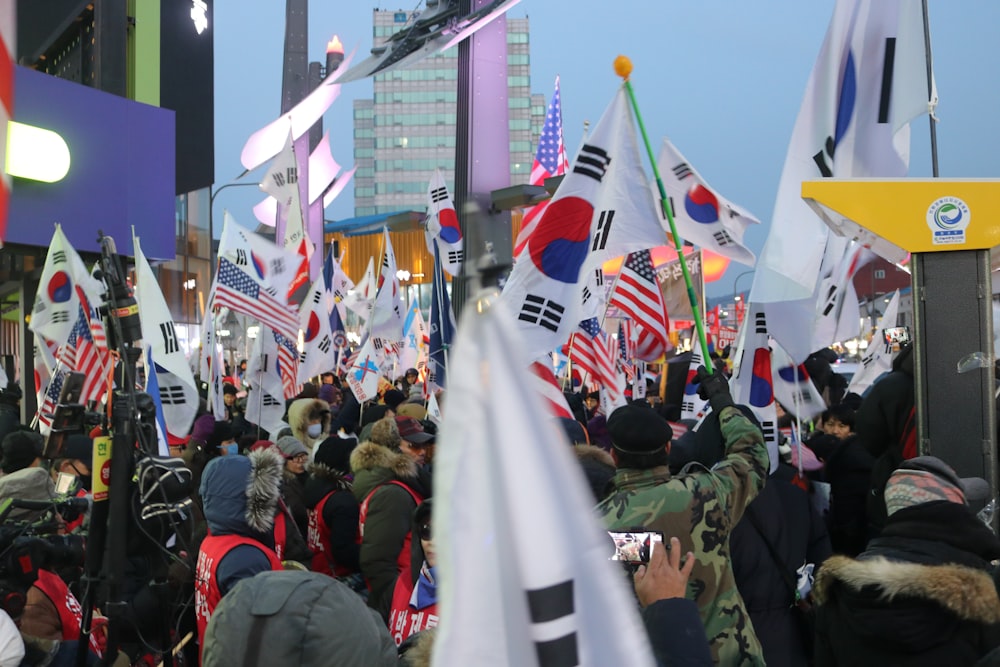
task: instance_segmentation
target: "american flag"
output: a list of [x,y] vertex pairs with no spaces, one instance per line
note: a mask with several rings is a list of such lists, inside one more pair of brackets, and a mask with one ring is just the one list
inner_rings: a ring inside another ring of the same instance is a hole
[[227,307],[234,311],[254,317],[287,338],[297,339],[299,325],[298,316],[294,308],[284,303],[261,286],[254,278],[224,257],[220,257],[215,289],[214,305],[218,307]]
[[[567,166],[567,158],[563,139],[561,105],[559,79],[557,76],[554,91],[547,111],[530,177],[530,185],[543,186],[545,179],[564,174]],[[532,232],[541,220],[549,202],[543,201],[525,212],[521,224],[521,228],[515,243],[514,254],[515,258],[520,254]]]
[[627,382],[632,383],[635,377],[634,350],[634,341],[632,335],[632,328],[630,320],[622,320],[619,324],[618,338],[619,354],[618,362],[620,370],[625,374]]
[[586,372],[591,376],[592,380],[606,388],[615,385],[616,372],[615,365],[615,351],[614,344],[601,328],[596,316],[580,322],[577,330],[572,334],[568,343],[564,346],[563,351],[580,369]]
[[99,401],[106,390],[107,375],[110,355],[106,347],[99,345],[93,333],[95,328],[99,333],[98,337],[106,343],[103,326],[98,317],[89,317],[83,301],[78,310],[78,317],[67,341],[60,349],[57,356],[67,370],[83,373],[85,377],[81,395],[81,401]]
[[572,413],[550,365],[542,361],[534,361],[530,367],[532,382],[539,394],[544,400],[548,412],[556,417],[565,418],[573,418]]
[[52,421],[67,371],[64,368],[56,371],[49,382],[45,392],[42,404],[38,412],[38,419],[43,435],[47,435],[52,426]]
[[661,292],[654,271],[649,249],[629,254],[622,268],[609,302],[609,306],[615,306],[632,319],[638,330],[635,354],[635,358],[647,361],[656,361],[670,348],[667,334],[669,321]]
[[277,347],[277,357],[279,372],[281,378],[284,398],[289,399],[298,394],[298,386],[296,382],[297,374],[298,354],[294,342],[277,331],[272,330]]

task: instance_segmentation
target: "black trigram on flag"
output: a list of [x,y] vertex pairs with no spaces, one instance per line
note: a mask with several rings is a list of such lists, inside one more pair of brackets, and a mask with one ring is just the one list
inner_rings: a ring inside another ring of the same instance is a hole
[[161,322],[159,326],[163,339],[164,349],[166,354],[170,354],[179,351],[180,349],[173,322],[171,321]]
[[875,360],[874,354],[873,356],[867,356],[862,359],[861,363],[863,368],[868,368]]
[[837,300],[838,286],[836,285],[832,285],[828,288],[825,305],[822,311],[823,317],[829,316],[829,315],[836,305]]
[[60,250],[52,253],[53,264],[58,264],[65,263],[67,260],[65,251]]
[[69,323],[69,312],[64,310],[61,311],[56,311],[52,314],[51,319],[52,323]]
[[574,582],[570,580],[546,588],[527,591],[528,604],[533,628],[533,635],[542,634],[545,630],[549,630],[557,623],[572,631],[558,637],[540,641],[536,639],[535,644],[539,667],[576,667],[580,664],[577,635],[570,622],[575,614],[574,601]]
[[586,143],[581,149],[573,168],[573,172],[590,177],[599,182],[603,180],[611,161],[611,158],[604,149]]
[[181,385],[170,385],[168,386],[160,386],[160,396],[162,404],[167,405],[183,405],[186,401],[184,387]]
[[607,210],[601,212],[599,217],[595,234],[592,245],[591,251],[603,250],[606,246],[608,238],[615,214],[615,210]]
[[448,250],[446,261],[450,264],[455,264],[460,263],[464,261],[464,250]]
[[313,304],[317,305],[321,302],[323,294],[322,290],[316,290],[312,296],[312,300]]
[[443,187],[433,189],[430,193],[430,198],[433,203],[437,203],[442,201],[446,201],[448,198],[447,188]]
[[723,229],[721,229],[713,233],[713,237],[715,238],[716,242],[719,246],[727,246],[733,244],[734,240],[728,232]]
[[330,336],[324,335],[323,339],[319,342],[317,346],[320,351],[325,354],[331,349],[332,343]]
[[282,187],[288,184],[293,184],[297,183],[297,167],[292,166],[287,168],[284,173],[279,171],[272,174],[273,181],[278,187]]
[[759,311],[755,313],[755,332],[758,334],[767,334],[768,332],[766,322],[766,316],[763,311]]
[[271,267],[272,273],[277,274],[283,273],[285,270],[285,266],[283,258],[277,258],[271,261]]
[[548,329],[553,332],[557,332],[565,309],[562,305],[538,295],[528,294],[518,317],[519,320],[538,325]]
[[245,249],[239,248],[235,250],[236,252],[235,264],[244,266],[248,265],[248,260],[247,255]]
[[595,285],[598,287],[602,287],[604,284],[604,280],[603,271],[600,267],[594,270],[595,274]]
[[774,422],[768,420],[768,421],[761,421],[761,428],[765,442],[776,442],[776,431]]
[[678,180],[682,180],[686,178],[690,177],[694,174],[687,163],[681,163],[671,168],[672,170]]
[[582,304],[586,305],[589,301],[593,294],[588,285],[585,285],[581,293],[582,297]]
[[261,401],[262,405],[268,407],[281,406],[282,404],[280,401],[268,393],[263,392]]
[[382,338],[373,338],[373,345],[376,350],[381,351],[384,349],[384,343]]
[[682,401],[682,412],[694,412],[695,410],[694,401]]

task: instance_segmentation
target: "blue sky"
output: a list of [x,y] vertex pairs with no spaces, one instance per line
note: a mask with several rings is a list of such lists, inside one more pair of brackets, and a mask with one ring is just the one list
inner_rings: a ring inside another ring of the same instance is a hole
[[[655,152],[662,137],[668,136],[715,190],[759,216],[763,224],[747,232],[746,243],[758,254],[765,240],[787,146],[804,90],[833,10],[833,0],[710,0],[679,2],[672,0],[522,0],[510,14],[531,19],[531,91],[550,96],[556,75],[561,77],[565,140],[570,153],[579,145],[585,121],[596,122],[621,83],[611,67],[615,56],[625,53],[634,63],[632,83]],[[1000,22],[1000,3],[995,0],[929,0],[929,10],[936,79],[940,97],[938,133],[940,175],[944,177],[1000,177],[1000,42],[994,33]],[[281,0],[251,3],[215,0],[216,182],[221,186],[242,172],[238,154],[249,135],[279,115],[285,3]],[[372,12],[376,5],[342,0],[310,3],[309,59],[323,61],[327,38],[336,32],[348,51],[357,46],[356,63],[366,56],[372,45]],[[372,97],[372,83],[370,79],[347,83],[324,119],[335,158],[346,168],[352,165],[352,99]],[[254,224],[250,207],[260,199],[252,188],[231,188],[217,196],[216,216],[226,207],[245,225]],[[925,116],[914,123],[910,174],[919,177],[931,176],[928,122]],[[329,220],[353,216],[351,187],[325,211]],[[733,292],[733,279],[747,268],[734,263],[720,281],[708,287],[709,296]],[[414,9],[422,2],[403,5],[382,5],[381,9]]]

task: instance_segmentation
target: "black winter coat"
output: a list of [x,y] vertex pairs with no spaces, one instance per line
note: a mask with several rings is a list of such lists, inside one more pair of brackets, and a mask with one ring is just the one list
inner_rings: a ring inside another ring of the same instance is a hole
[[[771,475],[763,490],[749,506],[747,514],[732,531],[730,538],[731,555],[736,582],[749,614],[769,667],[800,666],[807,663],[807,651],[793,607],[794,596],[788,581],[782,574],[764,539],[772,544],[789,569],[789,575],[794,578],[796,569],[806,562],[819,565],[831,555],[831,548],[825,525],[813,507],[807,494],[801,488]],[[763,530],[763,536],[750,521],[751,512]]]
[[990,570],[989,560],[1000,557],[1000,540],[965,506],[943,500],[901,509],[888,518],[882,534],[856,559],[834,555],[819,571],[813,592],[817,627],[816,665],[939,667],[970,665],[1000,644],[1000,600]]

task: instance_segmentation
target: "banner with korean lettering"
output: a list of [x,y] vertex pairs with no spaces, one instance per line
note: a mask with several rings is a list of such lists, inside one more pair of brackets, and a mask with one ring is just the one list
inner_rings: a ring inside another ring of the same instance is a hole
[[[693,318],[691,305],[679,260],[674,260],[656,268],[656,275],[663,297],[666,310],[670,320],[671,331],[678,330],[684,321],[691,322]],[[701,252],[693,252],[685,256],[697,302],[703,303],[704,284]]]

